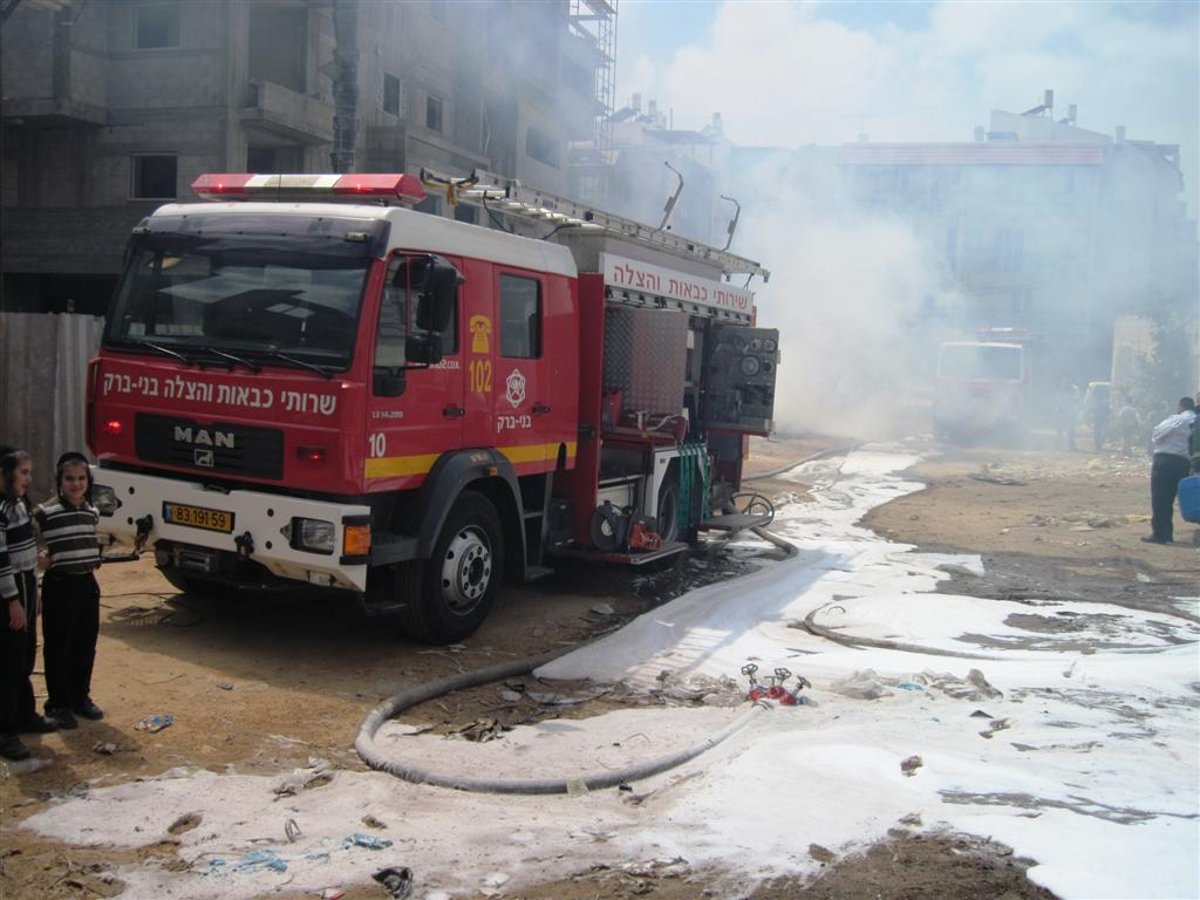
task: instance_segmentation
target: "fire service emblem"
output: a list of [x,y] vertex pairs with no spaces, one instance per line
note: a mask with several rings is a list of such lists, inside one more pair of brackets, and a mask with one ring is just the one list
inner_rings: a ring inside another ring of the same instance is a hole
[[526,381],[524,375],[517,369],[515,369],[507,376],[505,397],[514,409],[520,406],[526,396]]

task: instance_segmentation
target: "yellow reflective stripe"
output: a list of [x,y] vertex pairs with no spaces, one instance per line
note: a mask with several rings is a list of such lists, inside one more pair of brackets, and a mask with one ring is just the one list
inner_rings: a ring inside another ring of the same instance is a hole
[[[423,454],[417,455],[367,459],[365,466],[365,475],[369,479],[425,474],[429,472],[441,454]],[[556,459],[559,445],[555,443],[523,445],[495,448],[514,464],[543,461]],[[567,442],[567,458],[574,458],[577,451],[577,442]]]
[[[559,442],[545,444],[518,445],[509,447],[501,447],[496,449],[513,463],[522,463],[552,460],[557,458]],[[568,442],[566,445],[568,458],[573,458],[576,454],[576,442]]]
[[365,474],[368,479],[411,475],[428,473],[441,454],[424,454],[418,455],[367,459],[365,466]]

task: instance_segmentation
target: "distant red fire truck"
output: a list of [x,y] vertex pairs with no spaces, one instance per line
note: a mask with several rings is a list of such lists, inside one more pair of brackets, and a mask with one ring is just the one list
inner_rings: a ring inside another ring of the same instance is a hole
[[[146,532],[160,570],[181,590],[307,583],[359,598],[371,612],[396,613],[416,640],[450,643],[472,633],[487,615],[501,581],[537,578],[555,553],[636,564],[678,551],[703,528],[735,523],[729,514],[740,485],[746,435],[771,432],[779,333],[756,327],[752,292],[727,280],[730,275],[769,277],[755,262],[487,174],[457,180],[429,172],[413,175],[203,175],[192,188],[211,203],[165,205],[135,227],[98,356],[89,366],[87,425],[103,531],[122,543]],[[454,202],[476,204],[502,229],[476,226],[403,208],[425,197],[430,184]]]
[[979,330],[975,340],[946,341],[939,345],[933,412],[933,428],[936,436],[953,439],[985,437],[1017,438],[1029,427],[1031,376],[1030,338],[1026,331],[1009,328],[988,328]]

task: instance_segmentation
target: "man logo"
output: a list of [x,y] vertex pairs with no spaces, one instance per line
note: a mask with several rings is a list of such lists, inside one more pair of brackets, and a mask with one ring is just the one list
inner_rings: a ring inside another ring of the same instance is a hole
[[236,438],[234,432],[225,432],[214,430],[210,433],[207,429],[194,429],[189,426],[175,426],[174,427],[174,442],[193,444],[199,446],[234,449],[236,445]]
[[210,449],[194,449],[194,464],[199,467],[203,467],[214,468],[214,452]]

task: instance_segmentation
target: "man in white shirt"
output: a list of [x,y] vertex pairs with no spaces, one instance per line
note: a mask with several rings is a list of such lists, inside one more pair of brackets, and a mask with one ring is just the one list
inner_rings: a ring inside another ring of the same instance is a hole
[[1174,505],[1179,482],[1187,475],[1190,467],[1189,452],[1189,440],[1196,417],[1194,399],[1184,396],[1179,402],[1179,411],[1158,424],[1152,432],[1153,461],[1151,477],[1152,535],[1142,539],[1147,542],[1169,544],[1173,541]]

